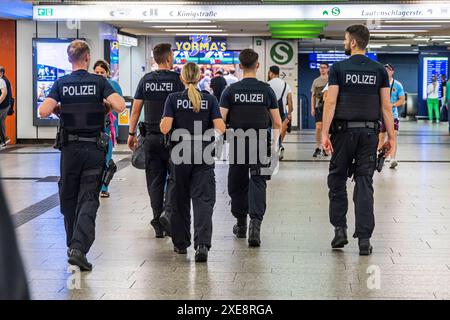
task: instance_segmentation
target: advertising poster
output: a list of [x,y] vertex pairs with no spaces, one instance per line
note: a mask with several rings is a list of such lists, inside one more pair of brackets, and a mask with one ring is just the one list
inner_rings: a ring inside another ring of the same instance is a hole
[[33,39],[34,57],[34,64],[33,68],[34,86],[34,125],[45,126],[53,126],[58,124],[59,120],[57,116],[52,114],[47,118],[39,118],[37,111],[38,109],[49,93],[55,81],[59,78],[71,72],[72,67],[68,60],[67,51],[68,46],[72,40],[50,39]]

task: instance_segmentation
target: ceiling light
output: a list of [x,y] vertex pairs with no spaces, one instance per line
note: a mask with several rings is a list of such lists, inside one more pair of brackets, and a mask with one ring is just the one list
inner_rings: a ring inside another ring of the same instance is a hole
[[158,28],[162,29],[167,28],[216,28],[219,26],[213,25],[176,25],[157,25],[153,26],[148,26],[151,28]]
[[154,19],[156,20],[145,20],[142,22],[147,23],[211,23],[211,20],[164,20],[158,19],[160,20]]
[[429,38],[414,38],[415,41],[423,41],[427,42],[431,39]]
[[399,25],[383,25],[377,26],[375,30],[379,28],[412,28],[416,27],[421,28],[438,28],[443,26],[441,25],[423,25],[420,24],[416,25],[405,26]]
[[394,47],[408,47],[412,45],[410,44],[389,44],[389,46]]
[[436,39],[439,38],[445,38],[443,39],[449,38],[448,34],[447,36],[432,36],[433,40],[435,37]]
[[[227,36],[230,34],[222,33],[207,33],[207,35],[212,36]],[[190,36],[193,34],[189,33],[178,33],[174,35],[178,36]]]
[[394,21],[389,20],[384,22],[389,23],[450,23],[450,20],[392,20]]
[[404,37],[411,38],[415,37],[415,34],[401,34],[383,33],[374,33],[376,34],[372,34],[372,37],[376,36],[377,37]]
[[419,32],[419,33],[423,32],[427,32],[430,30],[423,29],[419,29],[415,30],[415,29],[408,30],[404,29],[405,30],[371,30],[371,33],[385,32],[394,33],[414,32]]
[[432,41],[450,41],[450,38],[432,38]]
[[170,32],[183,32],[187,31],[192,32],[222,32],[225,30],[221,29],[187,29],[189,30],[183,29],[166,29],[163,31]]

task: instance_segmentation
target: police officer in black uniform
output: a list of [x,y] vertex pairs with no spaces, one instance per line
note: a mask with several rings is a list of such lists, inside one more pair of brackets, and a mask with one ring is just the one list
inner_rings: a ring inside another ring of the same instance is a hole
[[[346,214],[348,209],[348,203],[346,187],[347,178],[352,176],[355,182],[354,197],[356,224],[354,238],[358,238],[360,255],[369,255],[373,252],[370,241],[375,225],[374,218],[373,177],[376,166],[379,125],[382,116],[386,124],[389,138],[383,148],[387,157],[395,147],[395,139],[392,109],[390,103],[389,80],[385,68],[377,62],[371,60],[365,56],[365,50],[368,44],[370,36],[369,30],[364,25],[353,25],[346,29],[344,46],[346,54],[352,56],[348,59],[334,64],[330,70],[328,95],[325,104],[323,121],[322,142],[325,150],[332,153],[328,179],[330,206],[330,220],[335,229],[335,236],[331,244],[333,248],[342,248],[348,243]],[[331,132],[331,141],[329,136]]]
[[192,199],[194,219],[194,246],[196,250],[195,262],[206,262],[211,245],[212,233],[212,216],[216,197],[213,149],[216,130],[219,135],[224,133],[225,125],[222,119],[216,98],[210,94],[202,93],[196,88],[200,78],[200,68],[194,63],[188,63],[182,68],[181,77],[186,86],[186,91],[170,94],[166,100],[163,117],[160,127],[162,133],[166,134],[171,131],[173,145],[171,150],[171,186],[170,190],[172,238],[174,246],[174,251],[180,254],[185,254],[191,243],[190,224],[190,204]]
[[47,117],[52,113],[60,114],[60,129],[58,133],[57,142],[61,152],[59,191],[60,197],[61,211],[64,216],[69,260],[70,264],[79,266],[82,271],[90,271],[92,266],[85,257],[95,239],[95,221],[99,203],[99,196],[104,170],[105,159],[109,138],[104,132],[104,125],[105,113],[110,112],[105,105],[110,105],[114,111],[121,113],[125,107],[125,101],[113,89],[104,77],[88,73],[90,61],[90,50],[86,42],[81,40],[75,40],[69,46],[67,50],[69,61],[72,65],[72,73],[58,79],[54,84],[48,96],[39,109],[39,117]]
[[[164,238],[164,230],[170,234],[170,222],[168,208],[164,205],[165,199],[165,190],[167,186],[169,170],[169,151],[164,142],[164,136],[160,131],[159,127],[166,99],[170,93],[178,92],[184,90],[184,86],[180,79],[179,74],[172,71],[174,59],[170,44],[163,43],[155,46],[153,50],[153,56],[158,66],[158,70],[146,74],[141,80],[136,91],[133,104],[129,132],[128,144],[130,149],[133,150],[137,147],[136,129],[138,120],[143,106],[145,114],[145,139],[144,145],[146,156],[146,175],[147,187],[153,212],[153,217],[151,224],[155,230],[156,238]],[[166,209],[166,214],[162,214]]]
[[[240,66],[244,73],[242,80],[227,87],[222,94],[220,102],[222,116],[225,121],[229,115],[229,127],[234,130],[234,138],[230,138],[232,134],[227,131],[227,138],[230,142],[230,163],[228,177],[228,191],[231,198],[231,211],[237,222],[233,229],[233,233],[239,238],[247,238],[247,215],[250,215],[249,235],[248,240],[249,246],[260,247],[260,228],[266,209],[266,194],[267,180],[270,176],[264,174],[261,170],[265,164],[259,156],[259,148],[253,148],[251,144],[262,145],[271,146],[272,152],[278,149],[277,145],[281,124],[281,119],[276,95],[269,85],[256,79],[256,73],[259,66],[258,55],[253,49],[245,49],[239,54]],[[244,136],[238,137],[238,131],[247,133],[257,132],[256,141],[246,140]],[[274,131],[271,136],[267,134],[271,121]],[[242,141],[246,148],[243,153],[239,146]],[[276,141],[270,144],[268,140]],[[257,160],[252,162],[252,158]]]

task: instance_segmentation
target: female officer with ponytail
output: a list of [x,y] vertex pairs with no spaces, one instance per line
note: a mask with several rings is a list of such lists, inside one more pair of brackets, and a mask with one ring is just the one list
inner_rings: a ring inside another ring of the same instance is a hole
[[206,132],[214,128],[222,135],[225,130],[225,125],[221,117],[220,111],[217,100],[213,95],[198,91],[197,86],[200,79],[200,68],[194,63],[188,63],[182,68],[181,79],[186,87],[185,91],[170,94],[165,103],[164,111],[160,126],[161,132],[166,134],[172,131],[172,141],[176,143],[171,149],[171,160],[172,166],[170,178],[173,182],[169,197],[171,201],[172,213],[171,221],[172,227],[172,239],[174,246],[174,251],[180,254],[186,254],[191,243],[190,224],[190,204],[192,199],[194,219],[194,247],[196,251],[195,262],[206,262],[211,245],[212,231],[212,216],[215,203],[215,183],[214,162],[211,153],[211,136],[207,137]]

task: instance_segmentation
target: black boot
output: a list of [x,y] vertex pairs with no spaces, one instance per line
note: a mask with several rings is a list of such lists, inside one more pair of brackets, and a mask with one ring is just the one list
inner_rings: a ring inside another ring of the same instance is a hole
[[237,222],[233,227],[233,234],[236,235],[237,238],[246,238],[247,236],[247,217],[245,216],[246,217],[241,217],[237,218]]
[[249,227],[249,235],[248,242],[250,247],[258,247],[261,245],[260,234],[261,220],[255,219],[251,219]]
[[167,236],[171,237],[171,226],[170,215],[168,212],[164,211],[161,215],[159,219],[159,221]]
[[160,220],[155,219],[151,221],[151,224],[154,229],[156,238],[164,238],[164,229],[162,225],[159,221]]
[[348,244],[347,235],[347,229],[344,227],[336,227],[335,230],[335,236],[331,243],[331,245],[333,249],[342,248],[347,244]]
[[199,245],[196,251],[195,258],[195,262],[207,262],[208,256],[208,247],[205,245]]
[[359,251],[359,255],[362,256],[367,256],[372,254],[373,247],[372,247],[370,243],[370,239],[358,239]]
[[91,271],[92,269],[92,264],[88,262],[86,256],[83,252],[78,249],[71,249],[70,251],[70,255],[68,261],[69,264],[78,266],[79,267],[81,271]]
[[179,254],[187,254],[187,249],[185,248],[179,248],[175,246],[174,247],[174,252],[178,253]]

